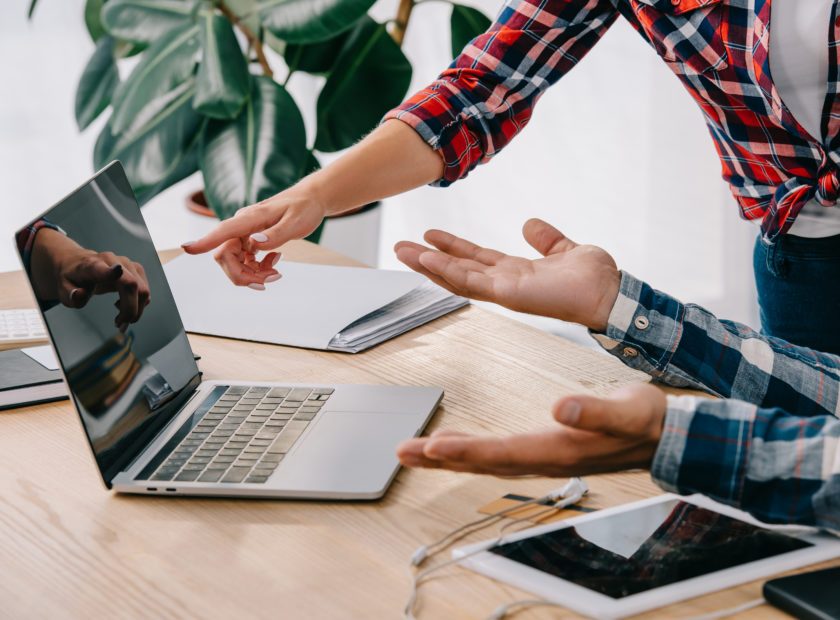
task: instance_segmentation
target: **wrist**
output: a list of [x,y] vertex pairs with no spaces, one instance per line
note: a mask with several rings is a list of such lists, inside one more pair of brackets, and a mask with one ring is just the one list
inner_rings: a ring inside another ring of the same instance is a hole
[[596,310],[586,326],[596,332],[605,333],[609,324],[609,318],[612,313],[614,307],[619,293],[621,281],[621,273],[617,269],[612,268],[604,275],[602,291],[597,304]]

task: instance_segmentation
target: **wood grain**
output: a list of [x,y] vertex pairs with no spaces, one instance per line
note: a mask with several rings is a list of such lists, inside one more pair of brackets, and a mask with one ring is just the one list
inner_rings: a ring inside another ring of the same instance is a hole
[[[537,496],[559,485],[557,481],[537,478],[509,480],[432,471],[402,471],[383,501],[354,503],[137,497],[112,494],[103,488],[74,410],[67,402],[0,412],[0,617],[76,618],[399,618],[409,590],[408,559],[415,548],[476,517],[477,508],[509,492]],[[614,359],[489,312],[471,306],[359,355],[328,353],[199,336],[190,339],[206,377],[274,381],[438,385],[445,387],[445,400],[429,428],[452,428],[479,433],[503,434],[549,425],[548,405],[560,395],[578,391],[602,392],[645,377],[630,372]],[[526,596],[523,592],[455,567],[421,588],[420,618],[484,618],[500,604]],[[591,507],[607,507],[660,493],[644,471],[589,477]],[[739,604],[759,596],[760,584],[751,584],[651,613],[650,617],[688,616]],[[0,274],[0,307],[30,307],[34,305],[21,273]],[[353,261],[303,241],[286,245],[284,255],[292,260],[348,265]],[[575,614],[541,608],[518,615],[525,618],[566,618]],[[746,618],[786,617],[765,605],[742,616]]]

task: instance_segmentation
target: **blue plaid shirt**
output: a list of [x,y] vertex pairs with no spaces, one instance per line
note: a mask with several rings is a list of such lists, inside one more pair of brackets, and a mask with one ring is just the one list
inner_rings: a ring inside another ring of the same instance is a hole
[[698,492],[745,510],[764,521],[805,524],[840,532],[840,420],[837,415],[840,398],[840,356],[825,354],[762,335],[741,324],[720,320],[699,306],[682,303],[623,272],[619,295],[612,311],[606,333],[592,335],[609,353],[666,385],[702,390],[723,398],[719,400],[691,396],[669,397],[662,437],[652,465],[652,477],[662,488],[684,494]]

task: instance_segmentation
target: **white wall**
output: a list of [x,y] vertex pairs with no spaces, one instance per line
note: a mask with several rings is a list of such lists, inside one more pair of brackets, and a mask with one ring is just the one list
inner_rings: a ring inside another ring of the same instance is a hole
[[[378,259],[383,267],[400,267],[391,254],[392,243],[404,238],[418,239],[427,227],[440,227],[509,252],[531,253],[519,236],[519,227],[530,216],[540,216],[554,223],[576,240],[599,244],[613,252],[621,266],[665,290],[704,304],[722,315],[755,323],[754,296],[749,258],[755,228],[738,220],[735,206],[719,176],[719,164],[699,112],[675,78],[625,22],[619,21],[577,69],[544,96],[528,129],[494,161],[447,190],[424,188],[391,200],[382,212]],[[73,99],[77,80],[92,49],[82,21],[82,0],[41,1],[32,23],[24,19],[29,0],[0,1],[0,85],[0,186],[3,198],[0,238],[8,240],[16,228],[60,198],[90,174],[92,146],[102,120],[80,136],[73,120]],[[418,4],[406,38],[406,51],[415,66],[414,88],[427,84],[449,62],[448,7],[443,1]],[[171,247],[208,229],[213,222],[185,212],[182,206],[184,196],[202,183],[196,176],[163,193],[143,210],[158,247]],[[330,224],[324,242],[372,263],[379,218],[373,216],[365,223]],[[0,270],[16,269],[18,263],[10,240],[0,242]],[[291,90],[303,103],[318,84],[294,78]],[[380,0],[374,9],[378,18],[393,18],[397,0]],[[492,15],[499,4],[494,0],[469,1]]]

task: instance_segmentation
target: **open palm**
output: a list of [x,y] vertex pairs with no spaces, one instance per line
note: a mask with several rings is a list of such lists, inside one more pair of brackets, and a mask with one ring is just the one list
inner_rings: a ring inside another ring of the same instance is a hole
[[618,293],[620,278],[615,262],[607,252],[595,246],[579,245],[542,220],[530,219],[523,227],[524,238],[544,257],[532,260],[481,247],[443,231],[429,230],[423,238],[437,250],[408,241],[399,242],[395,247],[396,255],[402,262],[454,293],[474,299],[493,302],[514,310],[578,323],[602,332]]

